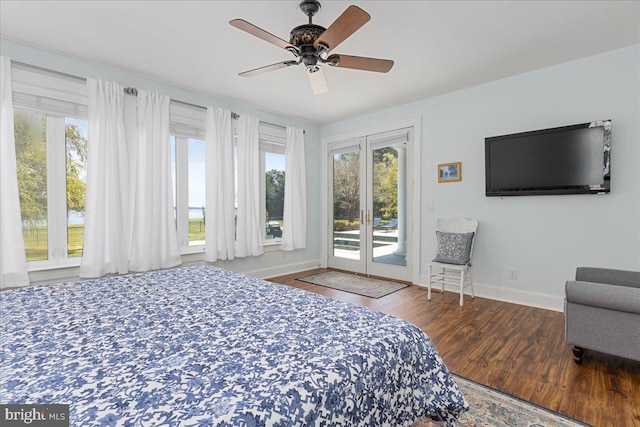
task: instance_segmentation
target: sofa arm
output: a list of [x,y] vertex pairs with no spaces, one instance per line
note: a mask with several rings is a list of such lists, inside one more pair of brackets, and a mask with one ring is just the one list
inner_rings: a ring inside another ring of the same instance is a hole
[[566,297],[567,303],[571,303],[603,308],[613,310],[640,314],[640,288],[599,283],[579,281],[566,281]]
[[599,283],[640,288],[640,272],[634,271],[629,271],[612,269],[585,267],[579,267],[576,271],[576,281],[592,282]]

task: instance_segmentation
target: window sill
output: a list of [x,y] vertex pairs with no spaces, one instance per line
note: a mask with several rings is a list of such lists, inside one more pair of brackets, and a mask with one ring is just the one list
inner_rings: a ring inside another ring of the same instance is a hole
[[181,248],[181,252],[180,250],[181,255],[187,255],[200,253],[204,253],[205,251],[205,246],[203,245],[192,245],[194,246],[190,246]]
[[32,261],[27,263],[27,272],[33,272],[48,271],[71,268],[76,268],[80,266],[81,262],[81,258],[72,258],[63,260],[55,261]]
[[277,241],[279,242],[265,242],[263,245],[263,249],[265,253],[267,252],[271,252],[280,251],[281,249],[281,241]]
[[[181,249],[181,254],[183,257],[187,256],[191,256],[199,254],[205,254],[205,245],[199,245],[197,246],[192,246]],[[270,252],[281,251],[281,241],[273,242],[267,242],[269,241],[263,243],[263,248],[264,252]]]

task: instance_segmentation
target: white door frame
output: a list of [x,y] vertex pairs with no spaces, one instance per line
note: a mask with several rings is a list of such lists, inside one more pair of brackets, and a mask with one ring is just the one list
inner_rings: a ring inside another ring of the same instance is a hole
[[409,127],[413,127],[412,157],[411,155],[413,175],[406,178],[408,183],[411,179],[412,194],[406,197],[412,197],[413,203],[411,209],[411,223],[407,225],[407,232],[417,237],[411,241],[409,250],[411,251],[413,261],[411,265],[411,282],[419,285],[421,257],[420,249],[421,223],[421,184],[422,180],[421,157],[422,138],[421,133],[421,116],[409,119],[381,124],[371,127],[325,137],[322,138],[321,174],[322,186],[321,202],[324,207],[321,212],[322,222],[321,236],[322,267],[327,267],[328,257],[328,234],[330,213],[329,209],[333,209],[333,204],[328,201],[329,187],[328,166],[327,162],[329,154],[328,149],[330,144],[342,141],[364,138],[368,135],[381,133]]

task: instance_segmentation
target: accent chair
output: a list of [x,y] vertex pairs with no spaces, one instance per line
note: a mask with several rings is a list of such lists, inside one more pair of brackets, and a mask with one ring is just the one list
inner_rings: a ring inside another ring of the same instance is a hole
[[574,362],[580,365],[584,352],[584,348],[633,360],[640,361],[640,272],[600,268],[578,267],[575,280],[566,282],[565,315],[565,340],[567,344],[573,345]]

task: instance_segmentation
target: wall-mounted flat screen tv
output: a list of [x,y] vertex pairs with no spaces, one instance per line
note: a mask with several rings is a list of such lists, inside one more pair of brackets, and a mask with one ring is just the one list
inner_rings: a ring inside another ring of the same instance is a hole
[[601,194],[610,192],[611,119],[541,130],[485,138],[485,158],[486,196],[556,195],[561,194]]

